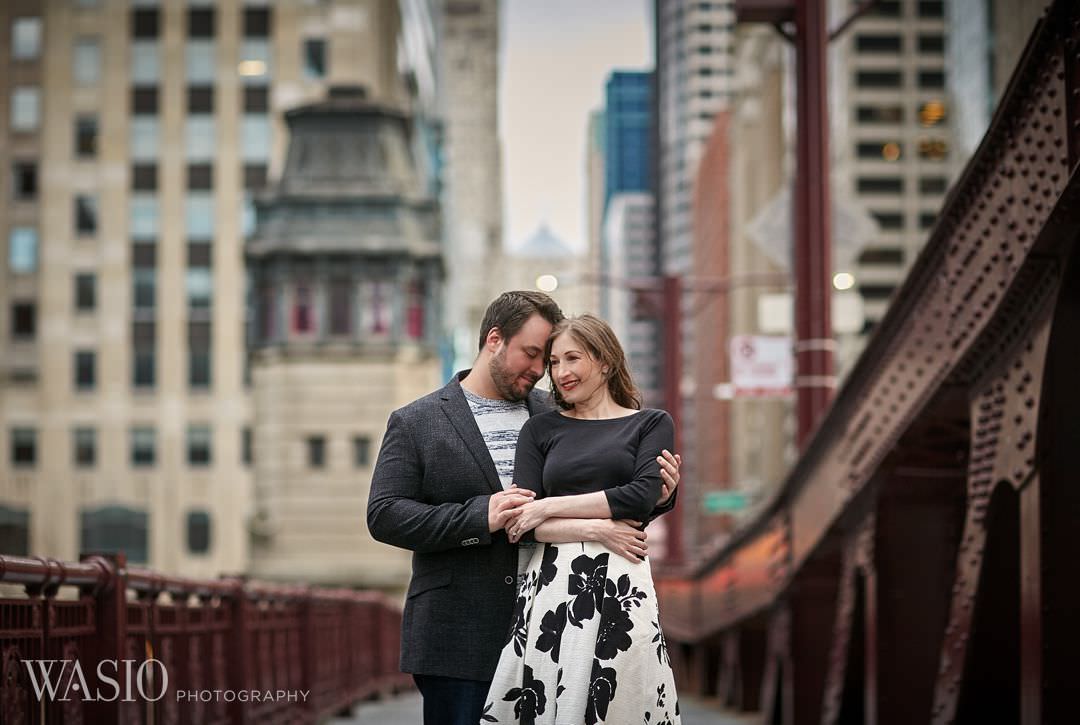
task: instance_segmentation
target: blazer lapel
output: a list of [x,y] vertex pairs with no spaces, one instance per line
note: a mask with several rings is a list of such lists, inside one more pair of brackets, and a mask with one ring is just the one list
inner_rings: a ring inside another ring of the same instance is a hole
[[489,451],[462,390],[457,375],[442,391],[442,408],[445,413],[483,472],[490,489],[494,492],[502,491],[503,489]]

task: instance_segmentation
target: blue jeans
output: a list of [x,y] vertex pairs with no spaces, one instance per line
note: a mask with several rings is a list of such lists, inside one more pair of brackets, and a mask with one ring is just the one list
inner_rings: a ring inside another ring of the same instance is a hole
[[424,725],[479,725],[491,681],[478,681],[431,675],[414,675],[412,675],[423,698],[423,709]]

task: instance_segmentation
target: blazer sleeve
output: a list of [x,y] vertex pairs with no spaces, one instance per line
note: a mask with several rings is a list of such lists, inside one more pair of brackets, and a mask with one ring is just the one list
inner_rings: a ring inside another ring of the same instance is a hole
[[476,496],[460,503],[427,504],[423,500],[424,465],[406,419],[398,410],[390,416],[373,474],[367,509],[367,524],[372,535],[377,541],[417,552],[435,552],[491,542],[488,521],[488,505],[490,494]]
[[674,423],[666,411],[659,411],[643,422],[640,440],[635,457],[635,477],[627,483],[605,490],[613,519],[628,519],[646,522],[652,518],[661,492],[662,484],[659,465],[656,458],[664,448],[671,449],[674,445]]

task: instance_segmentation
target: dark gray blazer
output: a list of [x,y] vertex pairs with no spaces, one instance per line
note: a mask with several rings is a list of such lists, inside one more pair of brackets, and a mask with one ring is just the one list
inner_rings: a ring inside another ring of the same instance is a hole
[[[491,681],[510,627],[516,591],[517,548],[501,530],[492,534],[488,531],[488,503],[491,495],[502,490],[496,469],[460,385],[465,370],[443,388],[391,413],[373,475],[367,511],[368,527],[376,540],[413,551],[413,570],[403,616],[400,666],[403,672]],[[555,407],[548,392],[533,389],[527,402],[531,416]]]

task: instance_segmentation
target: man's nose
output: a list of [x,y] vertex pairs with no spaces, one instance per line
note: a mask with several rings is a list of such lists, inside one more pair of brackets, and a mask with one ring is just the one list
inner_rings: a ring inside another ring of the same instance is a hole
[[544,370],[544,364],[542,360],[536,360],[531,367],[531,370],[535,373],[535,377],[539,378],[543,376]]

